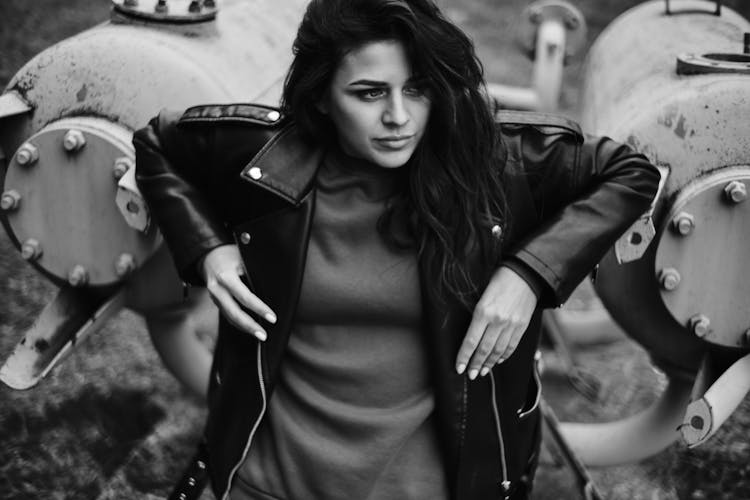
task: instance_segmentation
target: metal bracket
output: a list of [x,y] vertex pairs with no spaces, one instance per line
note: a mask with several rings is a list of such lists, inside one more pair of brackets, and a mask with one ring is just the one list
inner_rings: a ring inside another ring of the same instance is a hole
[[709,13],[717,16],[721,15],[722,4],[722,0],[715,0],[715,10],[712,12],[695,9],[687,9],[673,12],[670,7],[670,0],[665,0],[665,14],[670,16],[675,14],[702,13]]
[[656,235],[656,230],[652,218],[655,207],[663,191],[669,172],[668,168],[659,166],[660,180],[657,192],[648,210],[619,238],[615,244],[615,254],[618,264],[631,262],[640,259],[644,254],[653,239]]
[[10,91],[1,95],[0,96],[0,119],[8,117],[28,113],[34,108],[29,104],[15,91]]

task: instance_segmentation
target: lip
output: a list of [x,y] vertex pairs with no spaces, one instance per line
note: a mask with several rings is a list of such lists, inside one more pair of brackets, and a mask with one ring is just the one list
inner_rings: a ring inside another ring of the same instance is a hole
[[376,143],[388,149],[399,150],[403,148],[409,144],[414,137],[413,133],[412,135],[406,135],[390,136],[382,137],[374,139]]

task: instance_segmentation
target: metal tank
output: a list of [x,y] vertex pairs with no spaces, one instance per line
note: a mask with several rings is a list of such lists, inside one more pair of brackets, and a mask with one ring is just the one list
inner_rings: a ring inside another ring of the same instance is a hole
[[[18,71],[0,97],[0,161],[2,185],[2,224],[24,258],[61,288],[59,297],[45,309],[0,372],[0,379],[17,388],[31,387],[83,335],[123,305],[146,313],[182,304],[182,288],[157,232],[150,224],[148,210],[135,188],[132,133],[162,108],[182,109],[195,104],[215,102],[253,102],[277,105],[285,74],[292,57],[291,46],[306,0],[224,0],[218,4],[211,0],[113,0],[110,20],[44,50]],[[277,111],[269,111],[269,120],[280,119]]]
[[[586,463],[604,465],[640,459],[663,449],[681,435],[691,447],[707,440],[750,389],[750,362],[744,357],[750,350],[750,283],[746,270],[750,233],[750,201],[746,201],[750,178],[750,22],[720,3],[698,0],[670,1],[659,0],[644,3],[624,13],[607,27],[589,51],[582,93],[582,125],[585,130],[626,142],[650,158],[662,171],[662,185],[652,208],[625,234],[600,264],[595,286],[603,303],[626,333],[646,348],[654,361],[669,377],[669,384],[659,400],[643,413],[612,423],[595,425],[565,424],[564,434]],[[718,378],[730,366],[727,376]]]

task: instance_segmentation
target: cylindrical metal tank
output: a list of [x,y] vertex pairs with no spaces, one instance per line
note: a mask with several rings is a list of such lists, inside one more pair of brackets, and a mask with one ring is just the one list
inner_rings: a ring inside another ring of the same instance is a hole
[[[662,183],[652,209],[629,229],[600,264],[595,288],[615,321],[650,353],[655,364],[667,373],[669,383],[650,408],[610,423],[563,423],[562,434],[586,464],[603,466],[640,460],[663,450],[681,436],[691,447],[707,440],[741,401],[750,385],[750,361],[743,357],[750,348],[750,280],[746,280],[747,250],[750,245],[750,202],[746,201],[750,170],[750,54],[742,53],[744,34],[750,31],[750,22],[716,2],[697,0],[656,0],[638,5],[612,22],[590,48],[581,99],[583,129],[625,142],[647,156],[662,172]],[[731,365],[726,377],[715,379]]]
[[[257,102],[277,105],[281,86],[291,58],[291,46],[306,0],[223,0],[217,7],[213,1],[115,0],[111,20],[48,48],[28,62],[10,81],[0,101],[0,146],[8,159],[3,174],[3,223],[25,258],[58,284],[105,286],[116,283],[148,259],[160,244],[156,231],[145,231],[140,206],[126,201],[119,209],[115,202],[121,178],[132,166],[134,155],[130,140],[133,131],[164,107],[179,109],[200,103],[221,102]],[[31,110],[17,115],[7,109],[24,102]]]
[[743,34],[750,31],[750,22],[717,2],[690,0],[668,2],[661,0],[644,3],[623,14],[607,27],[590,50],[581,101],[583,129],[629,143],[662,169],[666,179],[651,218],[656,229],[654,237],[634,231],[626,235],[626,244],[647,249],[638,260],[619,264],[613,251],[600,264],[596,287],[605,305],[629,335],[646,347],[658,365],[676,377],[679,373],[694,376],[707,349],[719,356],[735,358],[750,346],[750,282],[747,278],[746,258],[750,240],[750,202],[745,201],[750,174],[750,54],[743,54]]

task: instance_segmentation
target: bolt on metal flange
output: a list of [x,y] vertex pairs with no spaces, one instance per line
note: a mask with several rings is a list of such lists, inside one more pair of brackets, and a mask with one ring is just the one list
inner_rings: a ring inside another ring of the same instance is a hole
[[21,199],[21,195],[15,190],[8,190],[3,193],[0,199],[0,208],[5,211],[9,211],[16,210],[20,203]]
[[124,277],[130,274],[135,270],[136,266],[135,259],[131,254],[127,253],[122,253],[118,258],[115,264],[115,270],[118,277]]
[[127,157],[120,157],[115,160],[113,166],[113,176],[118,180],[124,176],[129,169],[134,167],[134,161]]
[[701,338],[703,338],[709,334],[711,330],[710,325],[710,319],[706,315],[702,314],[697,314],[690,318],[688,326],[695,335]]
[[75,287],[79,287],[83,286],[87,284],[89,278],[87,270],[81,265],[76,265],[68,272],[68,282],[71,286]]
[[724,191],[725,196],[727,201],[731,203],[737,204],[742,202],[747,199],[747,188],[744,182],[735,180],[730,182],[725,186]]
[[188,10],[188,12],[193,13],[200,13],[202,9],[202,4],[200,0],[192,0],[189,5]]
[[681,276],[678,271],[674,268],[663,268],[659,273],[658,278],[662,288],[668,291],[672,291],[676,289],[679,285],[681,281]]
[[157,4],[155,6],[155,12],[160,13],[167,13],[169,9],[168,10],[167,0],[158,0]]
[[679,213],[672,219],[671,224],[673,230],[677,233],[683,236],[687,236],[692,232],[695,227],[695,221],[694,217],[690,214],[684,211]]
[[32,143],[26,142],[19,148],[15,156],[16,161],[19,165],[26,166],[30,166],[34,164],[39,158],[39,153],[37,148]]
[[79,130],[75,129],[71,129],[66,132],[63,138],[63,148],[67,151],[71,153],[76,152],[83,148],[86,144],[86,140],[84,134]]
[[29,261],[34,261],[38,259],[42,254],[42,250],[40,242],[36,239],[30,238],[25,241],[22,245],[21,250],[21,255],[24,260]]

